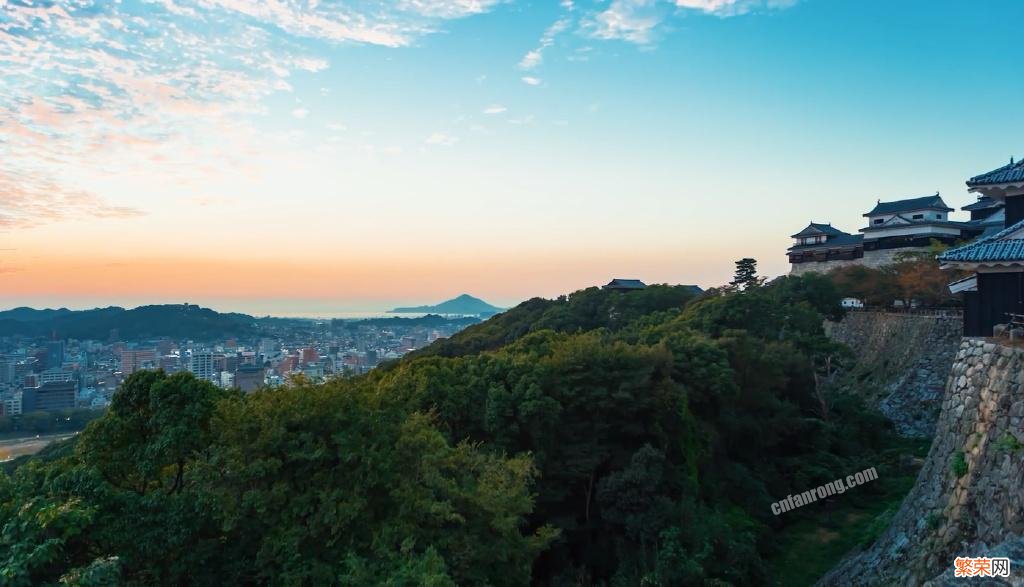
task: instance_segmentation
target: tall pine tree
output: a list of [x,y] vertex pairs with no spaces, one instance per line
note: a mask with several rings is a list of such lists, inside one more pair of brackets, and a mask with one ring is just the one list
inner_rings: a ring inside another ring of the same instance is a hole
[[729,284],[737,289],[745,290],[751,287],[755,287],[760,284],[761,280],[757,275],[757,263],[756,259],[750,258],[744,258],[735,262],[736,266],[734,280]]

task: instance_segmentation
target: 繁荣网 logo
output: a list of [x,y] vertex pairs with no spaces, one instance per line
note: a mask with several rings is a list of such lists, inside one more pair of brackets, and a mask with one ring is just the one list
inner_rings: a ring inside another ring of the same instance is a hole
[[967,557],[957,557],[954,562],[954,573],[955,577],[1008,577],[1010,573],[1010,562],[1009,558],[1001,557],[994,558],[982,557],[975,558]]

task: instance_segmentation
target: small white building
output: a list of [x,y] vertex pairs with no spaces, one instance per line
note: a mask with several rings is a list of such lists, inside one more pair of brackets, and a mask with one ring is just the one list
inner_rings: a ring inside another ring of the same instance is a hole
[[860,300],[856,298],[850,297],[846,297],[841,300],[841,306],[848,309],[857,308],[864,308],[865,304]]

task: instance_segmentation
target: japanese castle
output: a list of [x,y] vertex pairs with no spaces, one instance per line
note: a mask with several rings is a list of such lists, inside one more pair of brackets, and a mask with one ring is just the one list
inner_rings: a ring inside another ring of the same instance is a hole
[[945,252],[937,257],[943,267],[968,271],[971,275],[950,285],[950,291],[964,294],[964,336],[992,336],[994,325],[1009,323],[1010,314],[1024,314],[1024,161],[1014,162],[1012,158],[1009,164],[969,179],[967,185],[970,191],[980,194],[977,207],[1003,207],[1004,217],[1000,230],[982,236],[969,244]]
[[858,230],[860,234],[850,234],[828,224],[811,222],[807,227],[792,236],[794,243],[787,252],[791,266],[791,274],[800,274],[810,271],[825,272],[840,266],[856,264],[877,267],[893,263],[898,253],[910,251],[926,251],[933,240],[952,245],[957,242],[995,233],[1004,226],[1004,201],[984,195],[975,202],[961,209],[970,213],[970,219],[954,220],[949,215],[953,211],[937,193],[933,195],[887,202],[878,201],[874,208],[864,214],[868,225]]

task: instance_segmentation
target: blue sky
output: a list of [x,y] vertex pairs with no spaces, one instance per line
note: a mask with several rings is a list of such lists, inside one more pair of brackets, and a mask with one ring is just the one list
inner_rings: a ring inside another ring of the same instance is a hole
[[67,305],[191,300],[229,309],[293,308],[373,309],[395,302],[428,301],[467,291],[507,304],[535,295],[555,295],[618,277],[713,286],[728,280],[734,258],[754,255],[767,275],[785,273],[788,236],[814,219],[855,232],[873,202],[940,192],[953,207],[971,202],[963,181],[1024,154],[1019,99],[1024,92],[1016,24],[1024,14],[1020,2],[844,2],[824,0],[632,0],[527,2],[483,0],[314,1],[182,0],[103,2],[7,2],[0,2],[0,247],[1,274],[10,285],[0,304]]

